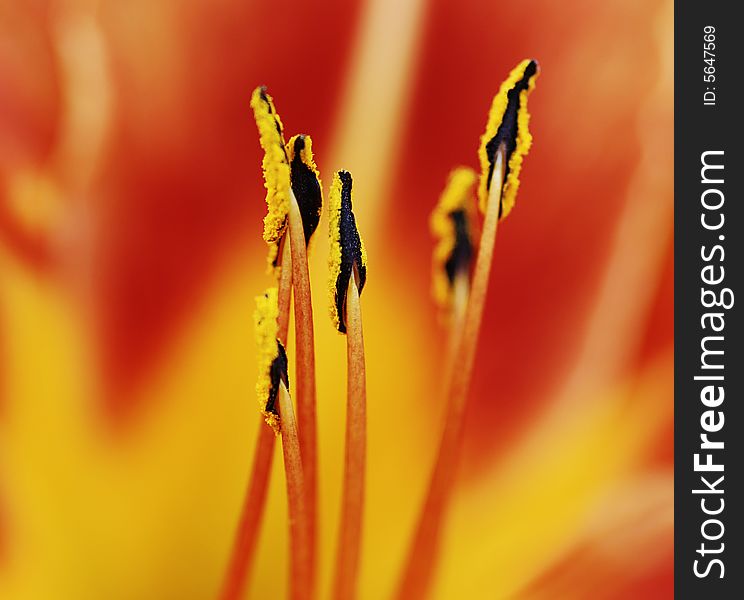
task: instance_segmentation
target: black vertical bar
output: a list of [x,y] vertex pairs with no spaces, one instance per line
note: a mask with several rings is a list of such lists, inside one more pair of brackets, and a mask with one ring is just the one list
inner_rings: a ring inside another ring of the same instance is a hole
[[[682,0],[675,2],[675,597],[695,599],[744,598],[744,555],[741,512],[744,508],[741,485],[744,430],[742,419],[742,376],[744,372],[741,308],[744,303],[742,282],[744,223],[742,216],[744,166],[741,160],[741,118],[736,114],[744,109],[741,87],[741,59],[744,48],[744,31],[733,0],[703,1]],[[723,350],[723,354],[704,354],[705,350]],[[725,443],[722,449],[713,446],[718,442]],[[722,306],[704,307],[719,301]]]

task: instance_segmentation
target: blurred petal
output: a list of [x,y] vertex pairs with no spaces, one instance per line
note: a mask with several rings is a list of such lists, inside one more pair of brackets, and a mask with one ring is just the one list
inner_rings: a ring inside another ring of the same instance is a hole
[[[237,522],[260,416],[254,408],[256,369],[251,317],[254,296],[265,288],[261,153],[249,107],[251,89],[265,83],[277,98],[287,130],[312,134],[314,159],[323,173],[346,168],[354,173],[355,213],[374,263],[363,301],[368,378],[368,485],[361,578],[362,598],[383,598],[393,587],[434,455],[443,404],[438,387],[445,342],[430,295],[431,249],[428,216],[453,165],[478,166],[477,145],[490,100],[503,77],[523,56],[535,56],[543,66],[539,94],[531,99],[533,148],[520,178],[520,206],[499,235],[496,264],[473,385],[464,461],[438,579],[437,598],[482,594],[583,597],[594,578],[610,581],[618,597],[668,595],[672,583],[669,499],[673,418],[671,406],[673,265],[671,239],[672,3],[667,0],[577,0],[572,9],[544,0],[525,6],[440,0],[296,3],[285,0],[162,1],[0,0],[0,598],[19,599],[209,598],[218,590]],[[344,437],[344,390],[338,385],[345,340],[319,317],[316,330],[320,472],[321,586],[327,591],[335,545]],[[281,464],[276,460],[250,597],[284,596],[288,531]],[[318,235],[309,255],[316,316],[325,313],[328,240]],[[661,541],[648,569],[632,568],[637,548],[656,535]],[[638,88],[639,68],[649,85]]]

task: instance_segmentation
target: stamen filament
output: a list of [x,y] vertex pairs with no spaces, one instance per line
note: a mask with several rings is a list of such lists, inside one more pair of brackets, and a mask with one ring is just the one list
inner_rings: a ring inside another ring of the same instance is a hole
[[[268,492],[269,479],[274,452],[276,435],[272,428],[266,425],[261,418],[254,454],[254,459],[251,474],[233,549],[228,569],[220,598],[224,600],[237,600],[242,597],[254,560]],[[281,271],[278,288],[278,338],[284,347],[287,341],[292,283],[292,262],[288,239],[284,239],[281,258]]]
[[365,480],[366,448],[366,374],[362,322],[358,287],[356,273],[352,271],[346,299],[347,363],[347,415],[345,467],[335,584],[333,597],[338,600],[350,600],[356,597],[356,591],[361,545]]
[[485,303],[500,212],[504,173],[505,149],[503,143],[497,150],[484,221],[461,337],[457,343],[451,366],[446,369],[447,379],[445,386],[448,400],[444,429],[425,501],[396,596],[400,600],[414,600],[426,597],[430,589],[441,536],[442,522],[450,501],[453,482],[459,457],[466,404]]
[[278,399],[288,502],[290,549],[290,599],[295,600],[307,600],[313,597],[312,586],[313,577],[310,559],[311,555],[311,544],[306,494],[301,453],[298,436],[298,430],[291,398],[283,382],[279,385]]
[[293,278],[292,277],[293,263],[289,240],[285,234],[285,238],[282,244],[281,264],[281,268],[278,285],[278,330],[277,337],[283,346],[287,347],[287,342]]
[[[452,287],[452,300],[449,317],[447,352],[446,356],[445,369],[449,369],[453,367],[463,333],[471,285],[468,272],[459,272],[455,277]],[[446,382],[450,379],[451,375],[447,370],[445,370]]]
[[302,454],[307,500],[307,515],[309,524],[311,588],[314,590],[316,565],[317,497],[317,444],[314,333],[312,305],[305,236],[300,209],[294,194],[290,188],[289,231],[291,254],[292,285],[294,300],[296,356],[296,392],[300,449]]
[[275,434],[272,428],[265,424],[261,418],[250,482],[244,503],[240,522],[227,574],[220,598],[224,600],[237,600],[242,597],[244,588],[254,560],[268,489],[268,483],[275,446]]

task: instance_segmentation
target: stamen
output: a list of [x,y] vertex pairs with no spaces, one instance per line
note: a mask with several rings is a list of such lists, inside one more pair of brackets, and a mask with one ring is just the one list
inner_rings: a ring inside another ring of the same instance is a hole
[[287,358],[283,345],[276,339],[278,306],[277,290],[273,288],[257,298],[255,315],[256,337],[259,349],[259,374],[256,389],[267,423],[281,433],[284,458],[290,528],[290,597],[296,600],[304,600],[312,597],[313,574],[312,569],[312,544],[303,469],[302,458],[293,406],[288,392],[289,386]]
[[311,543],[311,573],[315,577],[317,525],[317,434],[315,368],[313,318],[307,251],[312,236],[318,224],[322,208],[322,189],[318,170],[314,161],[311,138],[307,135],[297,135],[292,137],[287,145],[291,174],[289,217],[289,234],[291,245],[293,290],[295,301],[295,328],[297,356],[297,406],[300,448],[302,453]]
[[281,416],[281,432],[287,490],[290,544],[290,599],[295,600],[306,600],[313,597],[312,544],[310,533],[310,524],[306,501],[307,497],[303,472],[303,464],[298,436],[298,429],[290,396],[287,388],[282,381],[278,391],[278,409]]
[[287,145],[291,174],[291,188],[297,201],[302,219],[306,247],[310,240],[318,225],[322,209],[322,188],[319,173],[314,160],[311,137],[305,134],[293,136]]
[[366,249],[357,229],[354,215],[352,211],[352,193],[353,181],[350,173],[342,170],[335,174],[329,198],[329,224],[330,238],[329,261],[330,276],[329,289],[331,318],[338,332],[346,333],[345,316],[346,296],[348,283],[355,268],[360,294],[365,284],[367,260]]
[[455,342],[451,367],[446,369],[447,381],[445,387],[448,399],[444,430],[426,498],[411,547],[397,596],[399,600],[406,600],[426,597],[430,587],[441,534],[442,519],[449,503],[461,439],[465,407],[485,301],[495,239],[499,219],[505,150],[501,146],[495,156],[491,187],[473,280],[461,335]]
[[445,381],[448,381],[451,376],[451,371],[455,366],[457,353],[460,346],[464,327],[471,287],[471,281],[469,272],[460,272],[456,276],[452,286],[452,297],[449,314],[448,340],[447,342],[445,366],[443,372]]
[[479,189],[480,207],[485,217],[468,300],[461,327],[451,333],[448,366],[445,370],[445,388],[448,400],[444,429],[428,490],[398,590],[398,600],[424,598],[429,591],[439,547],[443,517],[449,504],[461,442],[465,409],[485,303],[499,219],[507,217],[515,201],[522,161],[530,146],[532,138],[528,130],[527,94],[533,89],[538,70],[537,62],[527,59],[515,68],[501,87],[493,102],[485,133],[482,137],[479,153],[482,170]]
[[[339,262],[331,262],[332,289],[338,290],[340,283],[344,279],[343,270],[348,264],[349,274],[343,296],[343,327],[347,340],[347,412],[345,464],[338,546],[333,596],[338,600],[355,599],[360,559],[365,485],[366,451],[366,372],[360,298],[363,282],[360,277],[360,268],[366,273],[366,258],[351,208],[351,175],[345,172],[336,174],[330,197],[331,214],[330,227],[332,250],[338,252]],[[331,303],[334,308],[339,305],[335,293]],[[342,256],[351,250],[352,257]]]
[[[277,309],[264,322],[272,321],[275,330],[273,336],[265,335],[259,345],[265,347],[259,365],[265,365],[272,339],[278,339],[282,356],[286,345],[292,292],[294,288],[297,356],[299,426],[301,433],[297,455],[303,457],[305,473],[302,488],[308,495],[302,502],[308,526],[307,539],[301,545],[307,553],[303,567],[309,574],[309,579],[303,584],[311,595],[314,584],[317,492],[316,406],[313,323],[306,247],[318,222],[322,205],[322,195],[318,172],[313,159],[312,142],[309,136],[295,136],[285,145],[282,122],[265,87],[258,87],[252,94],[251,103],[259,133],[259,141],[264,150],[263,169],[266,191],[267,214],[264,220],[263,238],[269,245],[268,261],[270,270],[277,275],[279,289],[266,296],[268,304]],[[263,428],[259,433],[253,470],[226,588],[234,591],[235,597],[239,596],[253,556],[261,517],[265,503],[269,471],[273,452],[266,449],[270,446],[267,433]],[[273,396],[263,410],[266,420],[276,432],[280,431],[279,413],[273,405],[277,388],[267,383],[265,375],[259,382],[259,397],[269,389]]]
[[[290,598],[304,600],[314,597],[316,578],[317,500],[317,452],[314,332],[307,248],[320,219],[322,190],[309,136],[297,135],[285,145],[282,123],[265,88],[257,88],[251,100],[264,154],[263,163],[267,208],[263,236],[269,247],[269,262],[278,279],[278,286],[257,299],[256,327],[259,350],[259,379],[256,387],[265,420],[282,439],[289,514],[290,542]],[[514,69],[495,96],[479,151],[482,171],[478,188],[479,203],[484,219],[475,265],[470,269],[476,246],[473,241],[475,218],[471,192],[476,175],[468,168],[455,169],[430,224],[438,239],[434,260],[434,295],[448,314],[450,327],[445,378],[448,402],[445,425],[429,487],[398,591],[400,600],[422,598],[429,592],[440,542],[442,522],[449,503],[461,443],[464,415],[486,298],[498,224],[514,207],[522,161],[531,146],[527,100],[538,74],[538,63],[528,59]],[[333,595],[338,600],[355,598],[361,552],[366,462],[366,372],[360,299],[366,280],[366,253],[352,210],[352,177],[347,171],[339,171],[334,177],[330,199],[330,226],[331,316],[338,331],[347,336],[347,413],[344,479]],[[255,551],[265,501],[274,442],[270,428],[260,428],[250,483],[222,600],[236,600],[241,596]],[[294,298],[297,368],[297,419],[289,392],[286,344],[291,300]]]
[[366,373],[362,323],[357,278],[354,273],[349,282],[346,305],[347,353],[347,421],[344,484],[342,502],[334,595],[337,600],[355,599],[360,558],[365,487],[366,451]]
[[264,219],[263,239],[270,245],[269,266],[275,268],[278,255],[278,244],[284,235],[287,227],[287,216],[289,209],[290,166],[284,140],[282,122],[265,87],[259,87],[254,90],[250,101],[259,133],[259,141],[264,151],[262,164],[266,193],[267,214]]
[[224,600],[237,600],[242,597],[244,588],[252,567],[263,515],[268,488],[269,475],[275,447],[275,434],[272,428],[260,423],[249,486],[246,495],[228,569],[220,598]]
[[314,586],[315,578],[316,549],[317,495],[317,444],[314,333],[312,303],[303,219],[294,192],[290,190],[289,233],[291,251],[292,283],[294,302],[297,386],[297,404],[300,448],[302,453],[307,497],[307,516],[309,524],[311,586]]
[[473,225],[476,214],[473,192],[476,176],[472,168],[460,167],[451,172],[445,189],[431,216],[430,228],[437,241],[434,249],[432,261],[432,284],[435,301],[447,312],[454,308],[456,281],[463,278],[467,290],[469,286],[470,272],[475,252]]
[[281,380],[286,380],[287,362],[286,354],[283,346],[277,337],[278,329],[278,293],[277,288],[269,288],[263,295],[256,298],[256,309],[254,315],[255,330],[258,353],[258,377],[256,385],[256,391],[260,409],[266,421],[275,431],[279,434],[279,415],[275,408],[276,398]]
[[277,338],[285,347],[287,344],[292,287],[292,259],[290,245],[286,235],[282,241],[281,262],[277,264],[279,269],[278,288],[278,297]]
[[[279,416],[271,413],[267,422],[270,426],[259,424],[259,428],[250,479],[230,560],[220,598],[224,600],[237,600],[242,597],[245,586],[252,568],[268,492],[268,486],[275,445],[276,431],[273,421]],[[277,296],[276,338],[282,350],[286,344],[291,293],[291,257],[287,243],[283,243],[282,259]],[[271,319],[273,314],[273,301],[271,297],[273,292],[269,289],[264,296],[266,302],[262,306],[262,301],[258,299],[258,311],[267,313],[262,318]],[[266,338],[271,339],[271,327],[267,328]],[[258,346],[263,347],[265,340],[262,335]],[[263,403],[262,414],[267,409]]]
[[481,166],[481,175],[478,194],[481,211],[485,212],[493,174],[496,150],[503,144],[506,152],[504,183],[499,218],[506,218],[514,205],[519,185],[519,177],[524,156],[528,153],[532,142],[532,137],[528,129],[530,115],[527,108],[527,97],[534,87],[539,71],[539,65],[535,60],[527,59],[519,64],[502,84],[492,103],[485,132],[481,139],[479,154]]

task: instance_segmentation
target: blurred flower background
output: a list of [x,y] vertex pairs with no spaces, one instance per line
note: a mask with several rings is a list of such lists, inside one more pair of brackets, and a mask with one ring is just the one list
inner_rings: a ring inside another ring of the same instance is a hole
[[[363,304],[368,366],[368,489],[360,587],[362,598],[386,598],[394,589],[434,457],[444,400],[438,393],[445,337],[430,297],[429,213],[454,165],[477,165],[476,151],[492,96],[511,68],[526,56],[539,59],[543,72],[530,102],[534,148],[525,163],[517,207],[501,228],[476,367],[460,472],[435,584],[435,598],[662,598],[672,594],[672,316],[672,73],[673,22],[671,0],[485,2],[442,0],[331,0],[323,3],[276,0],[0,0],[0,598],[7,599],[205,599],[217,594],[234,536],[260,421],[254,395],[253,297],[269,284],[260,229],[265,207],[258,140],[248,102],[255,85],[268,85],[289,134],[309,132],[326,190],[334,170],[344,167],[355,174],[355,212],[371,260]],[[341,486],[345,403],[345,344],[326,317],[327,240],[311,245],[318,375],[322,590],[329,588]],[[287,567],[287,530],[282,461],[276,460],[249,598],[284,597]]]

